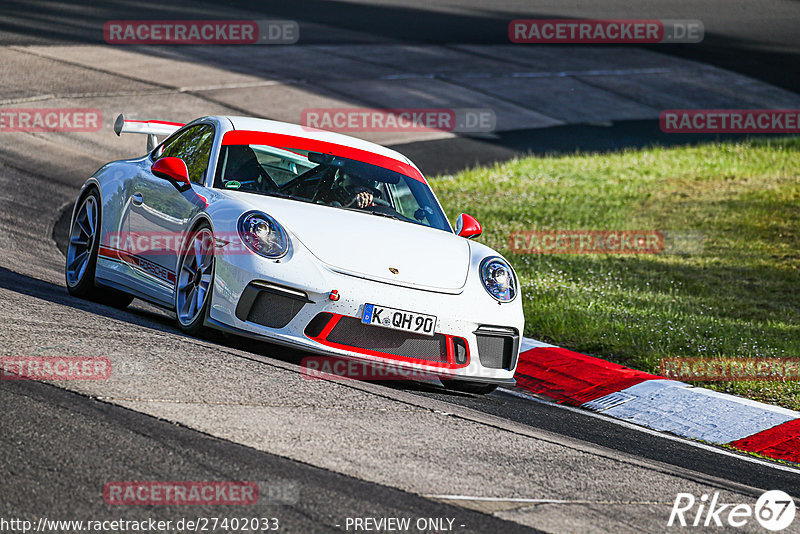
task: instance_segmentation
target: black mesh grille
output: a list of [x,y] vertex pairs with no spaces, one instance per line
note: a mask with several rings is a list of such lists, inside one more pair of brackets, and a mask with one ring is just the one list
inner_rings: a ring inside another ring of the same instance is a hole
[[514,349],[514,337],[508,336],[498,336],[482,335],[478,333],[476,336],[477,340],[478,353],[481,364],[485,367],[495,369],[511,369],[511,364],[512,356]]
[[427,336],[363,324],[359,319],[350,317],[342,317],[329,334],[326,339],[331,342],[393,355],[443,363],[447,363],[447,350],[446,337],[441,334]]
[[331,313],[323,312],[318,314],[309,322],[304,331],[305,335],[311,338],[315,338],[319,336],[327,325],[333,316]]
[[304,302],[291,297],[275,294],[265,291],[261,291],[257,296],[247,316],[247,321],[256,323],[271,328],[283,328],[294,318],[304,305]]

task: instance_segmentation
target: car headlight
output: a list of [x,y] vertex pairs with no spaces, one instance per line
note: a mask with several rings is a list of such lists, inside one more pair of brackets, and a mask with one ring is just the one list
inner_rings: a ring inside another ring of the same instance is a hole
[[247,247],[254,252],[267,258],[274,259],[280,258],[287,253],[289,245],[289,238],[283,227],[274,219],[268,215],[260,212],[248,212],[240,218],[238,226],[239,235]]
[[495,299],[502,302],[507,302],[512,300],[516,297],[517,291],[515,276],[511,267],[506,261],[499,257],[488,257],[481,262],[479,270],[482,282],[487,292]]

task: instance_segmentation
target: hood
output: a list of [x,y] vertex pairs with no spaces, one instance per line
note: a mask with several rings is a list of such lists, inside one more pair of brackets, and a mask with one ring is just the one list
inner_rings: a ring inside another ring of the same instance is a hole
[[[449,232],[362,212],[240,192],[234,195],[278,220],[293,237],[300,240],[315,256],[333,270],[347,274],[393,284],[451,292],[459,290],[465,285],[470,262],[469,241]],[[397,275],[389,270],[396,269]]]

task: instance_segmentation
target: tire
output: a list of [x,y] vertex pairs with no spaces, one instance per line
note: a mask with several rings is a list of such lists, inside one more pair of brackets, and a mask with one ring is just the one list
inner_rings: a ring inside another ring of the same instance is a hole
[[210,226],[204,222],[194,229],[189,236],[179,258],[176,280],[174,307],[179,326],[185,333],[196,336],[202,333],[210,304],[213,285],[215,262],[214,254],[215,242]]
[[128,306],[134,298],[130,295],[113,289],[97,287],[95,283],[95,274],[100,241],[101,217],[101,205],[99,193],[96,188],[92,188],[78,200],[75,216],[71,223],[67,246],[65,265],[65,279],[68,291],[73,296],[120,308]]
[[498,386],[497,384],[490,384],[478,382],[466,381],[452,379],[447,380],[442,380],[442,383],[445,388],[449,390],[473,394],[484,395],[489,394],[496,390]]

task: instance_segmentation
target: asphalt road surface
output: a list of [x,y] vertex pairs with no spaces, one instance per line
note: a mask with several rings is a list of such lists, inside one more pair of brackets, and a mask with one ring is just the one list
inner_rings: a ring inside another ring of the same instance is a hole
[[[55,519],[161,518],[246,516],[278,517],[285,532],[345,531],[347,517],[452,518],[455,531],[472,532],[620,532],[663,531],[676,493],[720,493],[725,502],[752,502],[763,489],[780,489],[800,496],[800,473],[784,466],[625,427],[598,417],[498,391],[487,397],[454,394],[420,384],[327,382],[302,379],[299,364],[303,354],[252,341],[215,335],[201,340],[180,334],[168,313],[138,302],[126,311],[69,298],[62,280],[65,213],[82,181],[104,162],[141,148],[141,140],[111,139],[98,135],[3,134],[0,150],[0,287],[2,355],[101,355],[109,357],[118,371],[107,381],[58,384],[0,381],[0,459],[5,481],[0,487],[0,518]],[[545,16],[612,18],[691,18],[705,21],[707,38],[701,47],[675,47],[671,52],[731,68],[796,91],[798,3],[767,1],[755,3],[697,2],[639,3],[634,11],[621,2],[594,3],[589,11],[570,4],[474,4],[297,2],[264,4],[259,14],[300,21],[305,43],[336,45],[355,42],[500,43],[510,18]],[[40,43],[53,47],[98,42],[97,30],[105,20],[127,18],[228,18],[254,14],[246,2],[157,4],[47,3],[33,10],[25,2],[0,4],[0,51],[15,59],[3,61],[4,98],[32,96],[44,86],[80,89],[82,106],[142,106],[157,112],[189,113],[200,98],[107,73],[103,64],[93,71],[63,62],[44,63],[30,53],[20,60],[13,47]],[[660,136],[649,121],[630,121],[613,128],[586,125],[503,133],[491,143],[476,137],[406,143],[405,151],[428,171],[457,170],[465,152],[474,150],[484,162],[527,150],[612,149]],[[286,503],[260,502],[244,512],[228,507],[122,507],[105,504],[102,493],[105,483],[121,480],[251,480],[263,488],[288,488]],[[207,98],[201,102],[213,112],[231,112],[227,104]]]
[[477,512],[429,500],[416,495],[356,479],[218,439],[129,410],[94,400],[42,383],[20,381],[3,384],[0,388],[0,408],[3,414],[3,430],[0,463],[3,467],[5,483],[0,487],[0,508],[5,519],[11,516],[31,520],[35,525],[42,516],[50,520],[69,519],[114,518],[113,507],[103,502],[103,486],[110,481],[141,480],[238,480],[258,482],[261,495],[272,495],[243,512],[239,506],[162,507],[150,506],[130,507],[123,513],[126,520],[178,521],[182,518],[219,517],[277,518],[281,532],[337,532],[336,525],[346,525],[347,517],[378,517],[453,518],[459,532],[522,532],[530,529]]
[[32,10],[28,1],[5,1],[0,4],[0,44],[60,43],[70,42],[89,43],[103,42],[99,30],[107,20],[231,18],[240,13],[265,18],[288,19],[300,22],[301,44],[326,44],[367,42],[507,44],[508,21],[521,18],[672,19],[691,19],[703,21],[706,35],[702,43],[651,47],[661,51],[712,64],[764,80],[774,85],[800,92],[800,4],[790,0],[650,0],[634,3],[624,0],[602,0],[591,3],[553,0],[544,1],[414,0],[369,2],[363,1],[342,2],[329,0],[288,2],[274,1],[255,3],[244,0],[164,3],[146,0],[133,3],[86,1],[42,3]]

